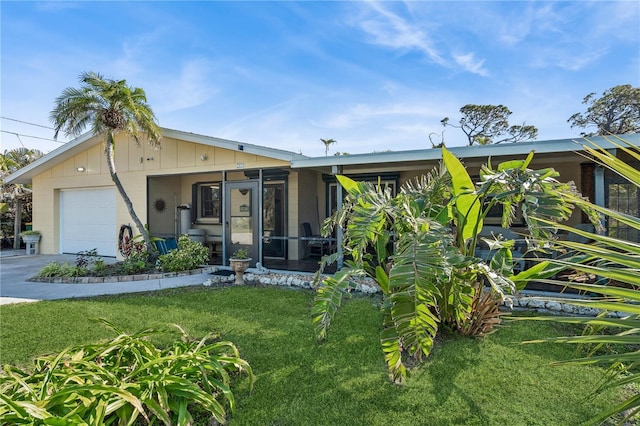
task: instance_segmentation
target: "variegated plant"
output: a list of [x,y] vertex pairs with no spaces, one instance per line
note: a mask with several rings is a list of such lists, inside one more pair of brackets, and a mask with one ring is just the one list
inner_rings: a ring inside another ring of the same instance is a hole
[[6,365],[0,375],[0,424],[97,425],[109,424],[132,425],[143,419],[145,424],[184,425],[193,424],[194,413],[203,413],[221,423],[225,423],[227,414],[235,408],[234,396],[231,389],[232,373],[241,372],[248,374],[250,383],[253,384],[253,373],[247,362],[241,359],[235,346],[230,342],[213,340],[211,335],[193,342],[179,326],[181,338],[164,349],[158,349],[147,338],[165,332],[154,329],[146,329],[133,334],[127,334],[105,320],[100,320],[119,334],[116,338],[106,342],[79,346],[67,349],[55,355],[38,357],[32,372]]
[[[436,335],[441,330],[477,335],[488,333],[499,321],[498,307],[507,296],[526,283],[525,279],[514,274],[513,241],[494,241],[494,255],[486,262],[475,255],[483,220],[495,204],[504,206],[503,226],[509,226],[513,220],[516,206],[520,206],[531,235],[548,237],[550,231],[540,227],[537,219],[568,218],[574,206],[567,199],[579,198],[574,186],[557,182],[554,169],[532,170],[528,168],[533,156],[532,152],[526,159],[498,164],[495,169],[489,164],[481,168],[481,182],[475,185],[462,163],[450,151],[442,148],[443,164],[426,175],[405,184],[395,197],[388,188],[363,182],[356,182],[345,176],[337,176],[338,180],[348,194],[341,209],[323,224],[323,234],[328,235],[335,226],[344,229],[343,251],[347,259],[345,268],[320,280],[324,265],[337,261],[337,254],[324,258],[316,278],[317,294],[312,307],[312,316],[318,339],[324,339],[345,293],[355,286],[354,278],[367,276],[375,280],[383,292],[384,321],[381,342],[391,379],[396,382],[404,382],[407,361],[416,362],[429,355]],[[489,294],[484,292],[485,285],[490,288]]]

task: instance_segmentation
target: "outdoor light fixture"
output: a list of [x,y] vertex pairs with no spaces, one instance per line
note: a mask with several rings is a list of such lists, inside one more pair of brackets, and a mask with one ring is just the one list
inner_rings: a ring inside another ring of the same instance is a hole
[[78,167],[76,168],[77,172],[84,172],[86,170],[85,167]]

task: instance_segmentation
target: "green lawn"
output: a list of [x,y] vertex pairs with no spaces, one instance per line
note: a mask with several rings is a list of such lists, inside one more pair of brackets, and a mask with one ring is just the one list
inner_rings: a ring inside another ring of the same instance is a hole
[[327,342],[320,345],[315,342],[310,316],[311,292],[276,288],[236,287],[223,289],[199,287],[176,289],[144,294],[2,306],[0,313],[0,359],[1,363],[26,364],[35,355],[59,351],[66,346],[112,337],[109,331],[88,318],[103,317],[130,332],[159,323],[178,323],[197,338],[215,330],[223,339],[234,341],[258,378],[251,395],[244,383],[236,391],[238,409],[229,422],[233,425],[578,425],[618,398],[616,393],[594,399],[589,397],[601,376],[601,370],[590,367],[553,367],[550,362],[573,357],[575,349],[566,345],[520,345],[522,340],[566,334],[572,330],[559,324],[520,322],[510,324],[487,338],[477,339],[453,337],[438,341],[434,352],[422,367],[412,372],[405,386],[399,387],[388,382],[378,338],[381,316],[373,298],[355,298],[347,302],[338,315]]

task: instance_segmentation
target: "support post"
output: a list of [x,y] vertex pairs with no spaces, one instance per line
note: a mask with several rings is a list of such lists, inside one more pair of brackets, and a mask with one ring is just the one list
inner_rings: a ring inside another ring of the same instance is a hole
[[[338,227],[336,231],[336,236],[337,252],[338,256],[337,261],[337,270],[339,270],[343,267],[344,263],[343,246],[342,242],[343,240],[343,231],[341,227]],[[337,210],[340,211],[342,210],[343,193],[343,189],[339,181],[337,185],[336,198]],[[332,166],[332,173],[334,176],[343,172],[343,166]]]
[[19,249],[20,247],[21,219],[22,219],[22,200],[16,197],[15,204],[16,208],[14,222],[14,238],[13,249]]

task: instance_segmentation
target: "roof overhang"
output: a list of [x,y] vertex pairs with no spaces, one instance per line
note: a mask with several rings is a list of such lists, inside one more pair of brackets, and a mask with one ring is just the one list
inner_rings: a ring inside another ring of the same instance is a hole
[[[37,160],[5,178],[5,183],[30,184],[33,178],[48,169],[57,165],[94,146],[104,142],[103,137],[91,135],[90,131],[68,142]],[[207,136],[165,128],[161,128],[163,137],[201,144],[209,146],[261,156],[289,162],[296,160],[309,158],[303,155],[288,151],[264,147],[252,144]]]
[[[417,163],[439,161],[442,157],[441,149],[431,149],[381,152],[375,153],[347,155],[298,159],[291,161],[291,167],[295,169],[311,168],[322,169],[331,168],[335,166],[369,166],[380,164],[400,166],[409,162]],[[582,144],[586,142],[582,137],[572,139],[565,139],[478,146],[452,147],[448,148],[456,157],[466,160],[481,159],[485,160],[490,157],[503,157],[525,155],[532,151],[538,154],[569,153],[583,151]],[[598,136],[587,139],[605,149],[615,149],[618,142],[615,137],[606,137]],[[636,146],[640,146],[640,134],[626,134],[618,137]]]
[[[310,158],[293,152],[175,130],[162,128],[162,133],[164,137],[216,147],[290,162],[291,169],[313,169],[325,172],[342,167],[374,167],[378,165],[386,170],[393,168],[400,170],[412,164],[417,165],[431,163],[442,159],[441,149],[430,149],[381,152],[373,153]],[[510,157],[526,155],[531,151],[549,157],[559,153],[566,154],[582,151],[583,138],[565,139],[491,145],[452,147],[448,148],[454,155],[470,163],[475,160],[484,162],[487,158]],[[44,171],[69,159],[87,149],[103,142],[102,138],[86,133],[51,152],[34,162],[10,175],[5,179],[5,183],[30,184],[33,177]],[[604,137],[600,136],[587,139],[605,149],[616,149],[617,137],[636,146],[640,146],[640,134],[628,134],[618,136]]]

